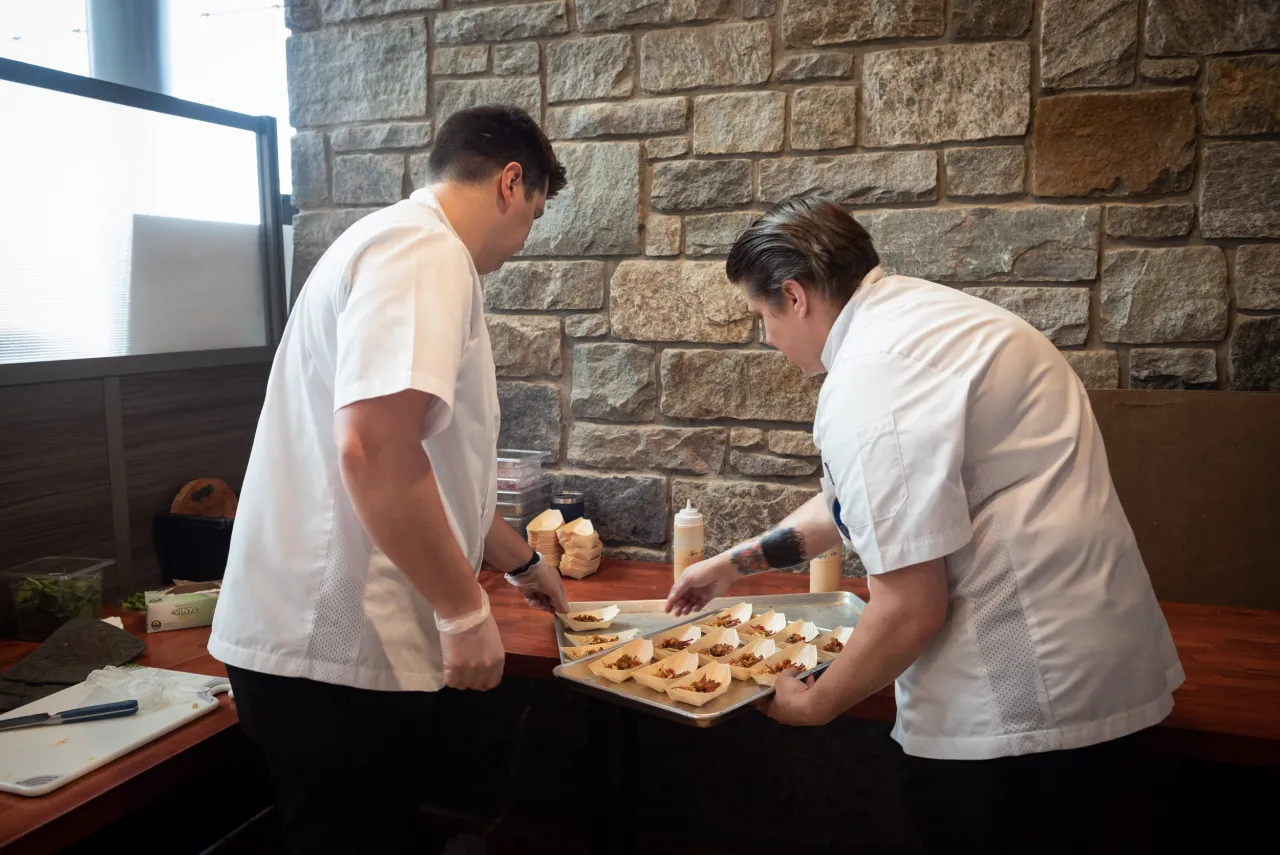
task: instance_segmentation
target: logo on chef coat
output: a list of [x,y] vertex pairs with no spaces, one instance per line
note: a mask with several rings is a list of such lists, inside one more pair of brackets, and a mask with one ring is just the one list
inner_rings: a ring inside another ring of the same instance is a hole
[[849,531],[841,519],[841,507],[839,497],[834,495],[834,486],[836,482],[828,464],[823,460],[823,465],[826,471],[828,479],[832,486],[833,499],[832,506],[832,515],[839,531],[845,540],[851,542]]

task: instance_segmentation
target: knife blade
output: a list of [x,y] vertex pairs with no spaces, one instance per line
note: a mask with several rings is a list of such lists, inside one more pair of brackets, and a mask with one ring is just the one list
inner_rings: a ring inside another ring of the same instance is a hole
[[52,725],[130,716],[138,712],[139,707],[137,699],[76,708],[55,713],[42,713],[0,720],[0,731],[36,726]]

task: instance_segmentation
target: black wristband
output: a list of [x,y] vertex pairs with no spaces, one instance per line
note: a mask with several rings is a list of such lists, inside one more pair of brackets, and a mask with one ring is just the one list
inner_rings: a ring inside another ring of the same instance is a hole
[[534,550],[531,558],[522,565],[509,573],[510,576],[515,577],[527,572],[537,565],[541,558],[540,554]]

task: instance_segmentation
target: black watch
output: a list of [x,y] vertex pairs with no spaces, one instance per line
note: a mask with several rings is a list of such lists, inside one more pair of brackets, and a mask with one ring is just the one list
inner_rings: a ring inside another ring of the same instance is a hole
[[531,558],[524,564],[509,573],[510,576],[515,577],[525,573],[532,569],[538,564],[541,559],[540,553],[534,551]]

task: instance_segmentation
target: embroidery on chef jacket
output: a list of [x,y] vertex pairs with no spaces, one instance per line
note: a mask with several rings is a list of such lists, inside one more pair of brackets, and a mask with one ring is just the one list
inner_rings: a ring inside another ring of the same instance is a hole
[[851,542],[850,532],[842,521],[841,516],[841,506],[838,496],[833,495],[835,491],[834,486],[836,482],[828,464],[823,460],[823,465],[827,472],[828,478],[832,485],[833,494],[832,515],[839,531],[847,542]]

